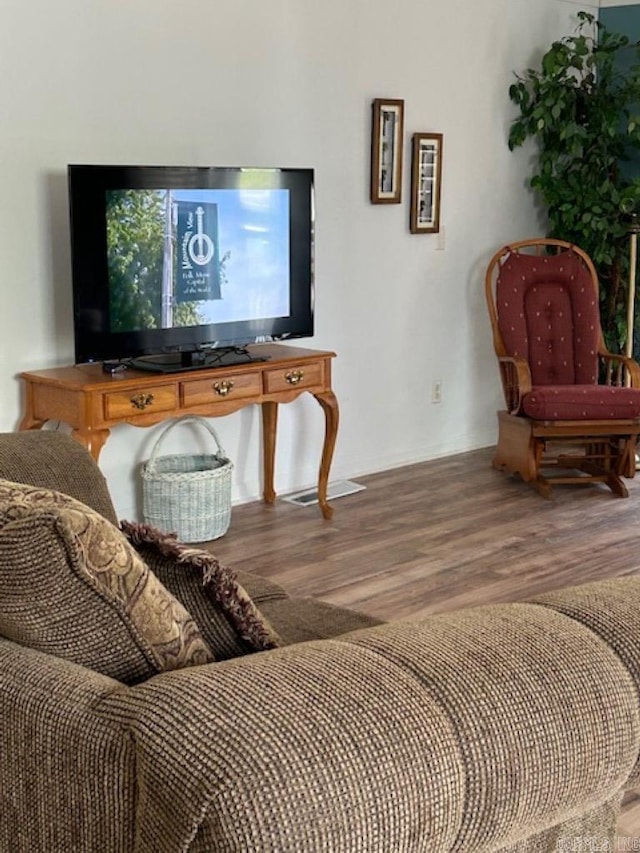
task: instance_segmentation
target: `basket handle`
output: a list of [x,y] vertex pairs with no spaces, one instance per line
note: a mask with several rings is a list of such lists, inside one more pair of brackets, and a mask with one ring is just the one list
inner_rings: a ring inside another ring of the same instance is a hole
[[161,446],[168,433],[178,425],[188,422],[193,422],[205,428],[210,434],[215,441],[218,449],[218,455],[226,459],[226,455],[215,430],[209,422],[203,418],[195,416],[184,416],[173,420],[160,434],[153,447],[149,458],[146,464],[146,470],[152,472],[154,469],[156,459]]

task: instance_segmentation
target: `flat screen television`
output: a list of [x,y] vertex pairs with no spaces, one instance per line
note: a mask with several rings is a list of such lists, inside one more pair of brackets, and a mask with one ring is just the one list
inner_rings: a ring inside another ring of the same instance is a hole
[[242,361],[250,357],[246,348],[251,343],[313,336],[314,175],[312,169],[276,168],[69,165],[68,170],[71,233],[75,356],[76,363],[113,360],[145,369],[165,372]]

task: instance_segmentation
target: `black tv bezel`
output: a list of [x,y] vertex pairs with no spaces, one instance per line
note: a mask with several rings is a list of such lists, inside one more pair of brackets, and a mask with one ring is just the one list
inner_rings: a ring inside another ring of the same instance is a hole
[[[257,342],[314,336],[314,170],[309,168],[259,168],[216,166],[130,166],[70,164],[68,170],[73,296],[73,321],[76,364],[176,352],[191,352],[206,347],[243,345]],[[241,174],[244,188],[251,173],[259,174],[261,187],[268,181],[270,187],[288,189],[290,193],[290,315],[283,317],[167,329],[138,330],[125,333],[112,332],[109,327],[109,297],[105,205],[106,191],[117,189],[219,189],[238,188]]]

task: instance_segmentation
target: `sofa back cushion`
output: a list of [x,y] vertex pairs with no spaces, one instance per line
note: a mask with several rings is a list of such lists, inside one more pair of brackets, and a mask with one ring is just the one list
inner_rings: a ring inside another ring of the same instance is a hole
[[0,480],[0,634],[16,642],[78,663],[129,684],[139,682],[159,672],[210,662],[214,657],[187,609],[163,586],[117,528],[95,511],[63,493]]

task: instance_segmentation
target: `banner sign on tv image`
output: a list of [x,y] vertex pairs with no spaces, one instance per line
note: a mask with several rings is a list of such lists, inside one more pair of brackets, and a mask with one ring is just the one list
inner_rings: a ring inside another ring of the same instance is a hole
[[177,202],[177,267],[175,301],[179,303],[217,299],[221,299],[218,237],[218,205],[211,203],[199,203]]

